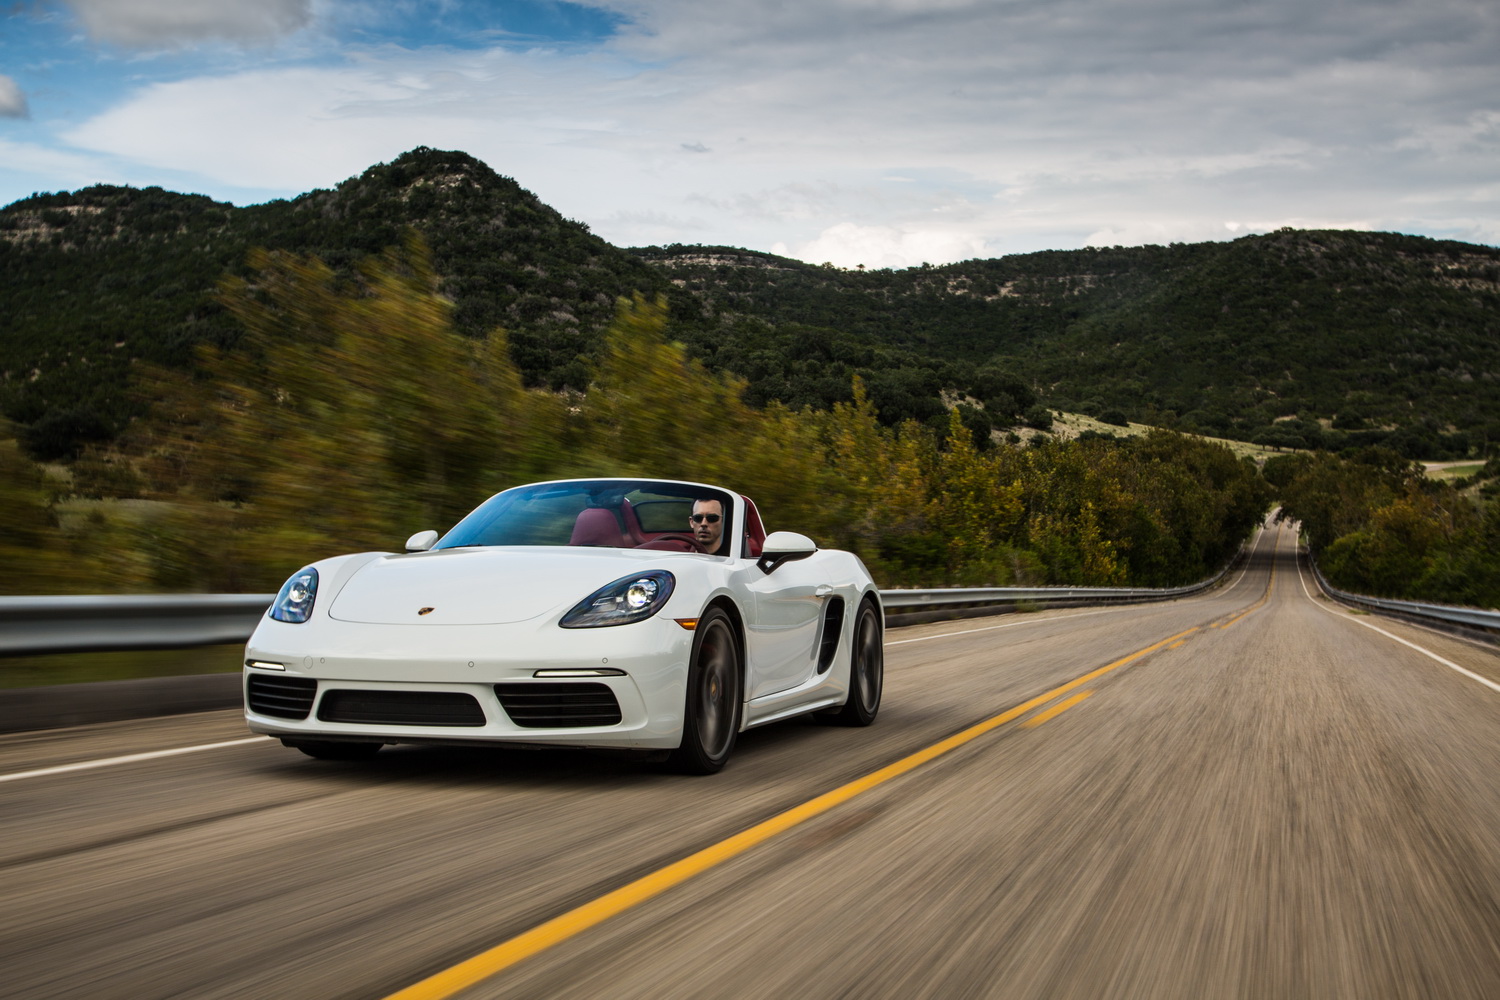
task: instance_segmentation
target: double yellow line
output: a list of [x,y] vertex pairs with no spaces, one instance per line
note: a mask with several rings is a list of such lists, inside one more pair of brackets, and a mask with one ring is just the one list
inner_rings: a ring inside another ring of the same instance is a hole
[[[390,996],[387,1000],[442,1000],[632,908],[796,826],[959,747],[1110,672],[1173,643],[1198,630],[1193,627],[1090,672],[871,773],[781,813],[713,845],[580,906]],[[1027,721],[1028,726],[1039,725],[1089,696],[1090,692],[1082,692]]]
[[[1273,557],[1266,591],[1259,600],[1240,614],[1222,624],[1210,626],[1221,629],[1226,629],[1260,608],[1268,602],[1273,592],[1276,572],[1276,563],[1274,557],[1275,549],[1273,544]],[[1278,540],[1280,536],[1278,528]]]
[[1081,702],[1091,695],[1093,691],[1082,691],[1069,698],[1056,704],[1021,724],[1026,728],[1035,728]]

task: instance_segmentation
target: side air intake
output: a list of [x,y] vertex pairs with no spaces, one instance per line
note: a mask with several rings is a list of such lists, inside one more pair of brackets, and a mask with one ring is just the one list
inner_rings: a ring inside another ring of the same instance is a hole
[[529,728],[565,728],[605,726],[618,724],[623,719],[620,707],[612,689],[601,683],[506,683],[495,685],[495,692],[506,713],[517,726]]
[[825,610],[818,657],[817,673],[824,673],[830,668],[837,653],[844,618],[845,604],[843,598],[835,597],[828,602]]
[[251,673],[247,680],[246,694],[248,707],[252,713],[280,718],[301,720],[307,718],[315,698],[317,689],[317,681],[311,678]]

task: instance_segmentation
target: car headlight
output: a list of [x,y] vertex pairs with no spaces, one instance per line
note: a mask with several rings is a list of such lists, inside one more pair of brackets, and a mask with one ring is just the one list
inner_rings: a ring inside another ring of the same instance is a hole
[[674,589],[675,579],[671,573],[664,571],[650,571],[621,578],[594,592],[566,613],[558,624],[565,628],[589,628],[628,624],[649,618],[663,607]]
[[289,623],[302,623],[307,621],[310,616],[316,596],[319,576],[316,569],[306,568],[293,575],[282,587],[271,607],[269,614],[272,619]]

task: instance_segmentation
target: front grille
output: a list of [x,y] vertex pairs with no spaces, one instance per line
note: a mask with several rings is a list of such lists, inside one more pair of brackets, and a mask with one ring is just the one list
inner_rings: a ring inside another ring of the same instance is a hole
[[317,691],[317,681],[312,678],[270,675],[254,673],[249,675],[247,685],[247,702],[250,710],[258,714],[290,719],[305,719],[310,711]]
[[319,705],[318,720],[328,722],[424,726],[480,727],[486,725],[486,719],[477,699],[467,693],[451,692],[371,690],[330,690],[325,693]]
[[504,710],[517,726],[529,728],[558,728],[604,726],[617,724],[623,719],[620,707],[612,689],[602,683],[510,683],[495,685],[495,692]]

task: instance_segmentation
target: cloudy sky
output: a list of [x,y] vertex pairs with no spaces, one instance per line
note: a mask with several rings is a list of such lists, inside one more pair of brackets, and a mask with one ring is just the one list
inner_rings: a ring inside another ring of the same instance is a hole
[[1500,2],[1492,0],[620,0],[0,0],[0,206],[31,194],[109,182],[196,192],[243,205],[326,187],[417,145],[466,150],[619,246],[693,242],[742,246],[843,266],[906,266],[1045,249],[1231,238],[1288,225],[1389,230],[1500,244]]

